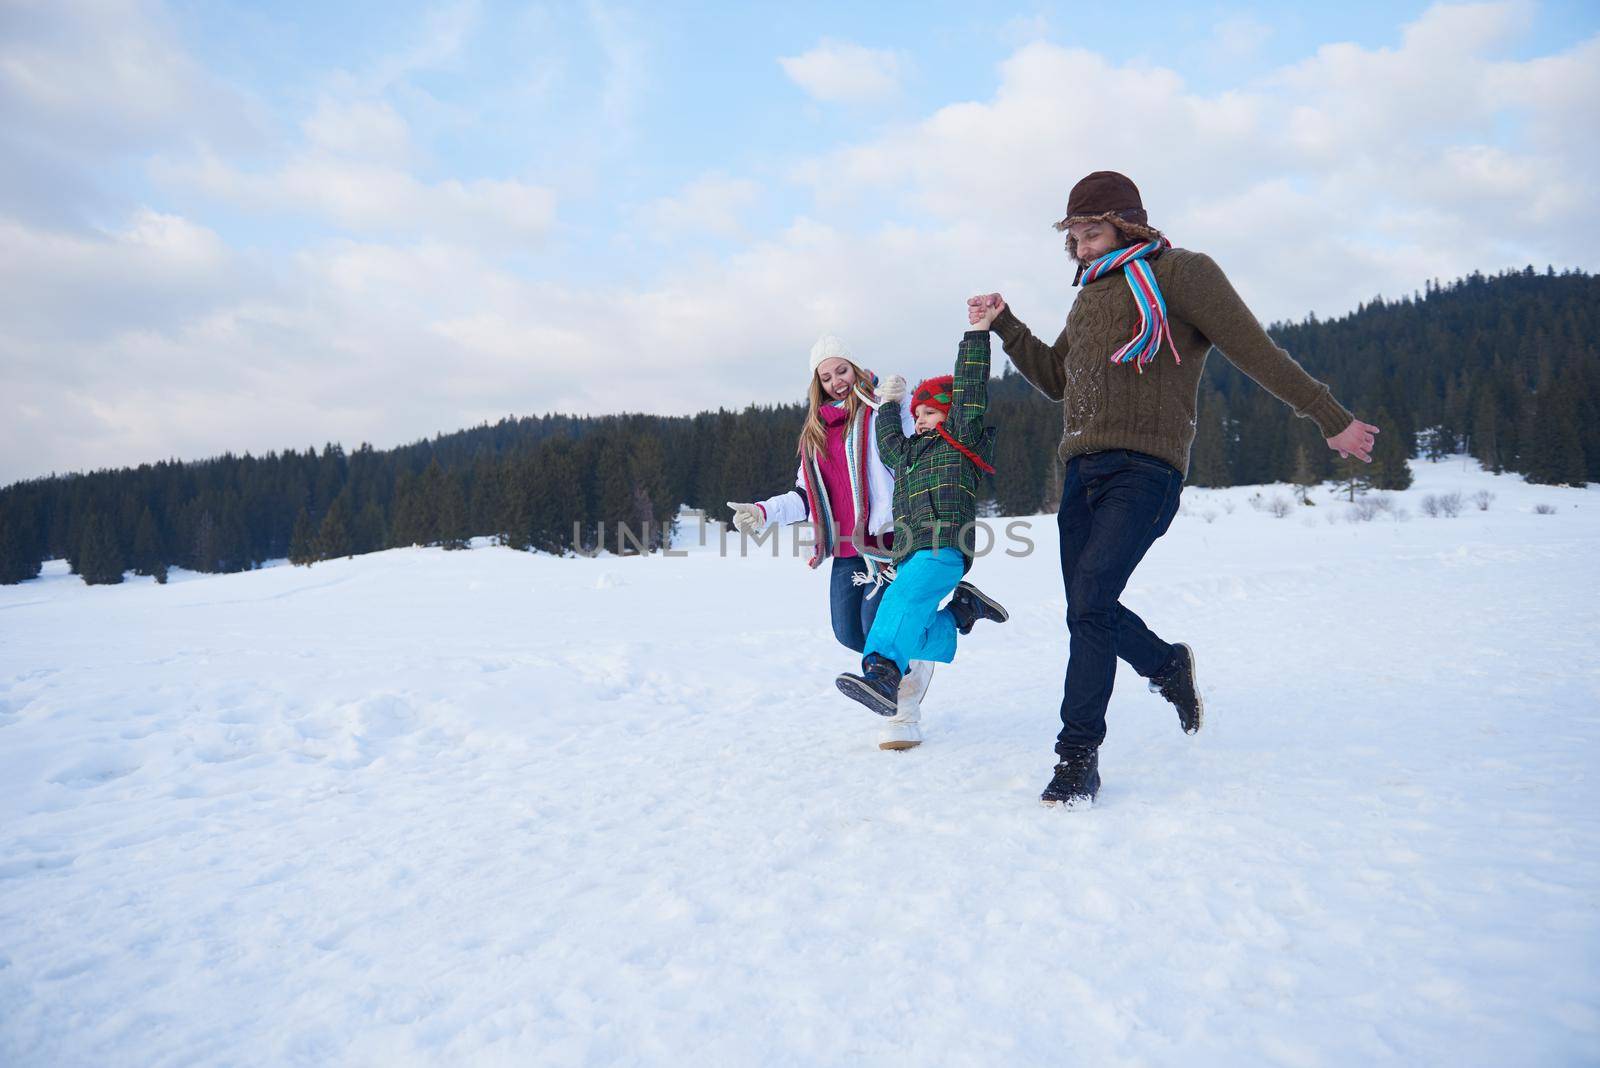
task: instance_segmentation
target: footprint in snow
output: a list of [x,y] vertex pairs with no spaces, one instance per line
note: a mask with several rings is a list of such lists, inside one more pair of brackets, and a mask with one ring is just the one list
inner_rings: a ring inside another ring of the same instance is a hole
[[38,873],[51,871],[69,866],[77,860],[76,854],[58,854],[11,860],[0,862],[0,879],[10,879],[19,878]]
[[48,782],[77,789],[93,788],[130,775],[139,770],[140,765],[113,754],[105,754],[76,762],[58,770],[47,778]]

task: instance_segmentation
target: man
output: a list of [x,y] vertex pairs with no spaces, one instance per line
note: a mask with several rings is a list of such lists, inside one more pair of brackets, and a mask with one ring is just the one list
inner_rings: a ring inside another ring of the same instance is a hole
[[1162,640],[1118,600],[1132,572],[1175,515],[1196,429],[1198,390],[1205,359],[1213,345],[1252,379],[1316,424],[1332,449],[1369,463],[1377,428],[1356,419],[1267,335],[1216,264],[1202,253],[1175,248],[1149,223],[1135,184],[1120,173],[1101,171],[1087,176],[1071,189],[1066,217],[1056,224],[1077,267],[1074,284],[1083,286],[1055,343],[1046,345],[1015,316],[998,293],[968,299],[969,321],[976,326],[990,320],[1014,366],[1040,391],[1063,406],[1064,433],[1058,452],[1066,466],[1058,522],[1070,641],[1055,772],[1040,798],[1045,804],[1087,807],[1099,790],[1098,753],[1119,655],[1176,707],[1184,731],[1197,732],[1204,718],[1191,647]]

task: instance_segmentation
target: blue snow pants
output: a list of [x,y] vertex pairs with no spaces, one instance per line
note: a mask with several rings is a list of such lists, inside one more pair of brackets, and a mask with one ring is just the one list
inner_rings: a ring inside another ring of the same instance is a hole
[[882,602],[866,640],[864,653],[880,655],[896,662],[903,674],[912,659],[948,663],[953,661],[957,646],[957,626],[952,613],[939,605],[953,592],[967,570],[964,556],[957,548],[947,547],[939,550],[919,550],[897,565],[894,579],[881,595]]

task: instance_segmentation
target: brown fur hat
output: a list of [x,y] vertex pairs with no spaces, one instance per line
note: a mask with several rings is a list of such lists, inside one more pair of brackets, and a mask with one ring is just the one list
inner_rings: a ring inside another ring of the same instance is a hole
[[[1054,224],[1056,230],[1065,232],[1070,224],[1078,221],[1109,220],[1124,234],[1140,240],[1157,240],[1163,235],[1150,225],[1137,186],[1125,175],[1112,171],[1095,171],[1082,179],[1070,190],[1067,216]],[[1078,259],[1075,239],[1067,232],[1065,247],[1074,260]]]

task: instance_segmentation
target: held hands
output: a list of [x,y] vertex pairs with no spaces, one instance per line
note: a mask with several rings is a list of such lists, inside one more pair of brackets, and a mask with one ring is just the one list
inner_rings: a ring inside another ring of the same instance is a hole
[[1371,463],[1372,458],[1371,453],[1375,443],[1375,436],[1379,431],[1378,427],[1353,419],[1349,426],[1335,436],[1325,439],[1329,447],[1339,453],[1342,459],[1352,455],[1366,463]]
[[906,379],[898,374],[890,377],[881,384],[878,390],[878,399],[880,403],[902,402],[906,396],[907,384]]
[[1004,300],[998,292],[970,297],[967,302],[969,324],[977,329],[988,330],[995,319],[1006,307]]
[[754,504],[746,503],[727,502],[727,506],[733,511],[733,525],[744,534],[754,536],[764,527],[766,522],[764,514],[760,507]]

